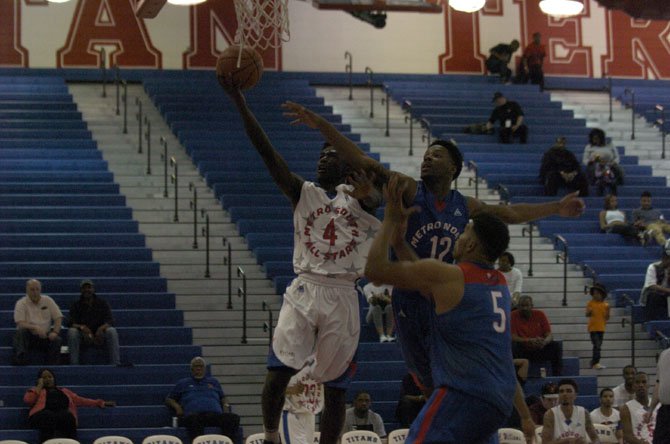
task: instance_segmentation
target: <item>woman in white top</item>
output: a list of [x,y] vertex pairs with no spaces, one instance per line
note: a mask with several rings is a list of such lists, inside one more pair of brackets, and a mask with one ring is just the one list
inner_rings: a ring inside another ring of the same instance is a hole
[[630,237],[639,238],[639,231],[634,225],[627,222],[625,213],[618,209],[618,200],[616,195],[611,194],[604,197],[604,209],[600,211],[599,215],[600,227],[603,232],[619,234],[626,237]]
[[586,167],[586,173],[589,184],[598,186],[598,190],[600,195],[604,194],[604,189],[609,187],[612,193],[616,194],[617,186],[623,184],[624,175],[623,170],[620,166],[620,157],[617,148],[606,142],[606,137],[604,131],[596,128],[589,133],[589,141],[584,150],[582,162]]
[[505,276],[510,293],[512,297],[512,308],[517,308],[518,300],[521,295],[523,282],[523,277],[522,273],[518,268],[514,267],[515,259],[513,255],[509,252],[505,252],[498,258],[498,270]]

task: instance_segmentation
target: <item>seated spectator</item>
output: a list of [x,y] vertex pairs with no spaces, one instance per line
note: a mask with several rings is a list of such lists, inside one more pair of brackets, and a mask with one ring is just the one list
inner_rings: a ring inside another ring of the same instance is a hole
[[620,415],[617,409],[613,408],[614,400],[614,393],[610,388],[601,389],[599,400],[600,398],[600,406],[592,411],[590,412],[591,421],[595,424],[601,424],[610,427],[614,436],[622,443],[623,433],[620,427]]
[[510,44],[501,43],[493,47],[489,51],[489,56],[485,63],[488,72],[494,74],[499,74],[502,83],[506,83],[510,81],[512,75],[512,71],[508,66],[511,60],[513,54],[517,51],[520,45],[517,39],[510,41]]
[[68,345],[70,357],[70,364],[79,365],[80,361],[80,346],[101,346],[106,345],[110,364],[115,365],[120,365],[119,343],[117,330],[113,327],[113,319],[110,306],[106,301],[96,295],[93,281],[85,280],[80,283],[80,298],[71,305],[69,313],[70,325],[68,332]]
[[366,323],[372,322],[379,337],[379,342],[394,342],[395,338],[393,333],[394,329],[394,317],[391,302],[391,298],[392,286],[384,285],[377,286],[372,283],[369,283],[364,286],[363,291],[367,300],[369,305],[368,312],[366,316]]
[[515,259],[511,252],[505,252],[498,258],[498,270],[505,276],[512,299],[512,309],[516,309],[520,295],[521,296],[523,281],[523,274],[518,268],[514,267],[515,263]]
[[620,419],[624,437],[624,442],[633,444],[652,443],[658,409],[660,405],[657,405],[655,410],[649,415],[647,415],[651,400],[648,393],[648,381],[647,374],[641,371],[636,373],[634,382],[635,398],[627,402],[620,407]]
[[411,374],[407,373],[403,378],[400,393],[400,398],[397,405],[395,415],[396,419],[402,428],[409,428],[412,423],[416,418],[427,401],[422,392],[416,384]]
[[591,442],[598,443],[599,441],[597,433],[591,421],[589,413],[584,407],[575,405],[578,390],[576,382],[571,379],[564,379],[558,382],[559,398],[559,404],[546,412],[543,419],[542,444],[582,443]]
[[660,210],[652,208],[652,196],[649,191],[645,191],[641,194],[640,203],[640,208],[633,211],[632,215],[633,223],[639,230],[644,231],[643,236],[645,245],[651,239],[655,240],[657,244],[663,246],[666,240],[665,233],[670,233],[670,225],[664,219],[664,217]]
[[492,101],[496,105],[486,125],[487,130],[491,130],[497,120],[500,124],[499,131],[499,142],[505,144],[513,143],[514,137],[518,137],[521,144],[527,143],[528,128],[524,123],[524,115],[523,111],[518,103],[514,101],[508,101],[504,95],[500,92],[496,92],[493,97]]
[[553,376],[560,376],[562,372],[562,343],[553,340],[551,326],[544,312],[533,308],[533,302],[531,297],[527,295],[522,295],[519,300],[518,309],[511,313],[511,329],[513,344],[513,358],[527,359],[532,362],[551,361]]
[[531,83],[539,85],[541,92],[544,88],[544,84],[543,61],[546,55],[546,51],[545,46],[541,44],[541,35],[538,31],[533,34],[533,41],[527,45],[523,52],[517,75],[517,83],[528,83],[529,79]]
[[643,289],[641,294],[640,303],[645,306],[645,317],[647,321],[668,319],[668,310],[667,299],[670,294],[670,239],[665,244],[661,260],[653,263],[648,266]]
[[616,195],[608,194],[604,199],[604,209],[600,211],[599,216],[600,227],[603,232],[619,234],[623,236],[638,239],[640,232],[633,224],[627,222],[625,213],[618,209],[618,199]]
[[346,410],[345,417],[345,421],[343,433],[355,430],[366,430],[375,432],[381,438],[385,437],[386,433],[383,420],[380,415],[371,410],[370,411],[371,399],[370,395],[366,390],[362,390],[356,393],[353,403],[353,407]]
[[543,423],[544,414],[549,410],[557,405],[558,401],[558,386],[552,382],[548,382],[542,386],[541,393],[541,397],[529,403],[529,409],[533,420],[536,425],[542,425]]
[[14,310],[14,319],[17,329],[13,339],[13,362],[16,366],[29,364],[27,354],[29,349],[46,349],[48,356],[47,360],[50,365],[59,365],[60,357],[61,342],[60,334],[63,315],[59,308],[52,298],[41,294],[41,282],[35,279],[29,279],[26,284],[26,295],[16,302]]
[[30,427],[37,429],[39,433],[39,443],[54,438],[64,438],[77,439],[77,407],[97,407],[102,408],[115,406],[115,402],[81,397],[66,388],[57,387],[54,372],[48,369],[41,369],[38,373],[38,377],[35,387],[28,389],[23,397],[24,401],[30,408],[28,420]]
[[614,399],[613,406],[618,409],[630,400],[634,399],[635,395],[634,383],[637,370],[633,365],[626,365],[623,369],[623,374],[624,382],[617,386],[613,389]]
[[606,188],[609,188],[612,194],[616,194],[618,185],[623,185],[624,179],[624,172],[620,165],[620,157],[617,148],[610,143],[607,143],[604,131],[600,129],[593,129],[589,134],[589,141],[584,150],[582,162],[586,168],[586,173],[589,184],[597,186],[599,195],[603,195]]
[[545,196],[553,196],[557,195],[559,187],[566,187],[570,192],[579,191],[581,197],[588,197],[588,183],[586,178],[575,155],[566,147],[566,138],[560,137],[552,147],[543,155],[539,175],[540,182],[544,187]]
[[178,424],[186,428],[188,436],[191,441],[198,436],[204,434],[204,427],[219,427],[223,435],[235,440],[239,430],[240,417],[232,412],[219,382],[216,378],[206,375],[206,363],[202,357],[194,357],[191,362],[191,376],[179,380],[166,399],[165,404],[173,409],[178,419]]

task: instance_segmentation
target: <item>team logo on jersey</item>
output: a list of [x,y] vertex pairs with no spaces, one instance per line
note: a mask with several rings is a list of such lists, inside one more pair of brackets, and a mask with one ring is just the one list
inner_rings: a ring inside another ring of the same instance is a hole
[[[437,242],[443,246],[446,246],[445,250],[450,251],[452,244],[461,234],[459,229],[460,228],[449,223],[438,220],[437,221],[425,224],[415,231],[411,239],[410,243],[412,247],[417,248],[420,241],[426,236],[433,242]],[[448,246],[443,244],[448,243]]]
[[304,246],[311,255],[317,258],[334,261],[346,257],[356,250],[362,240],[357,218],[347,208],[329,205],[325,205],[311,212],[307,218],[302,233]]
[[459,208],[457,208],[454,212],[454,216],[460,217],[464,216],[463,215]]

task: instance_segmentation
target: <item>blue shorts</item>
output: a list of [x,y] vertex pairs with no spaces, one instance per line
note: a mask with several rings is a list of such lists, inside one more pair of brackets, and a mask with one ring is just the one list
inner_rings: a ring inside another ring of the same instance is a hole
[[433,393],[412,424],[405,444],[493,444],[498,443],[497,430],[505,426],[509,415],[502,412],[494,405],[477,398],[447,387],[438,387]]
[[414,292],[401,292],[394,290],[392,294],[392,304],[398,340],[402,354],[409,371],[413,376],[420,388],[433,388],[433,382],[430,361],[430,321],[432,314],[432,304],[418,293]]

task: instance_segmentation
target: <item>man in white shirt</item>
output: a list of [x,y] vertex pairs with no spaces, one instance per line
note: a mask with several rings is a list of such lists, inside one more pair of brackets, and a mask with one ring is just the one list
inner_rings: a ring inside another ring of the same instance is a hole
[[29,279],[26,284],[26,295],[16,302],[14,312],[14,319],[17,329],[13,339],[13,347],[14,351],[13,360],[14,365],[28,365],[27,350],[35,348],[47,349],[48,354],[48,364],[53,365],[59,364],[60,356],[61,341],[60,334],[63,315],[53,299],[46,295],[41,295],[41,283],[35,279]]
[[542,442],[545,444],[583,444],[587,443],[589,438],[593,444],[599,444],[600,441],[587,411],[582,407],[574,404],[577,396],[577,385],[575,381],[571,379],[564,379],[558,382],[559,390],[559,404],[546,412],[544,417],[542,435]]
[[623,433],[620,429],[619,425],[620,421],[620,415],[619,411],[613,408],[614,397],[613,390],[606,388],[600,391],[600,406],[592,411],[591,411],[590,415],[592,423],[605,425],[611,428],[612,432],[620,442],[623,438]]
[[498,270],[505,276],[510,293],[512,297],[512,304],[513,310],[517,305],[522,292],[523,280],[523,274],[518,268],[514,267],[515,263],[515,257],[509,252],[505,252],[498,258]]
[[647,374],[643,372],[637,372],[634,383],[635,393],[635,399],[629,401],[620,408],[621,423],[624,436],[624,441],[628,444],[652,444],[656,419],[656,412],[649,409],[650,401],[648,394],[648,383]]
[[393,334],[394,326],[394,318],[391,300],[391,294],[393,287],[388,285],[381,285],[377,286],[372,283],[368,283],[363,288],[363,292],[369,305],[368,312],[365,319],[367,323],[373,322],[377,333],[379,337],[379,342],[392,342],[396,339]]
[[631,365],[626,365],[623,369],[623,374],[624,382],[613,389],[614,399],[613,407],[619,408],[635,397],[634,380],[637,372],[635,367]]
[[[654,412],[658,404],[662,404],[657,413],[653,440],[653,444],[664,444],[670,442],[670,349],[666,349],[660,354],[657,365],[657,378],[652,401],[650,408],[650,412]],[[646,421],[651,420],[654,414],[647,413]]]
[[346,410],[345,423],[343,433],[355,430],[366,430],[375,432],[378,436],[382,438],[386,436],[386,432],[384,426],[381,416],[370,409],[371,399],[370,394],[366,391],[362,390],[357,393],[354,399],[353,406]]

